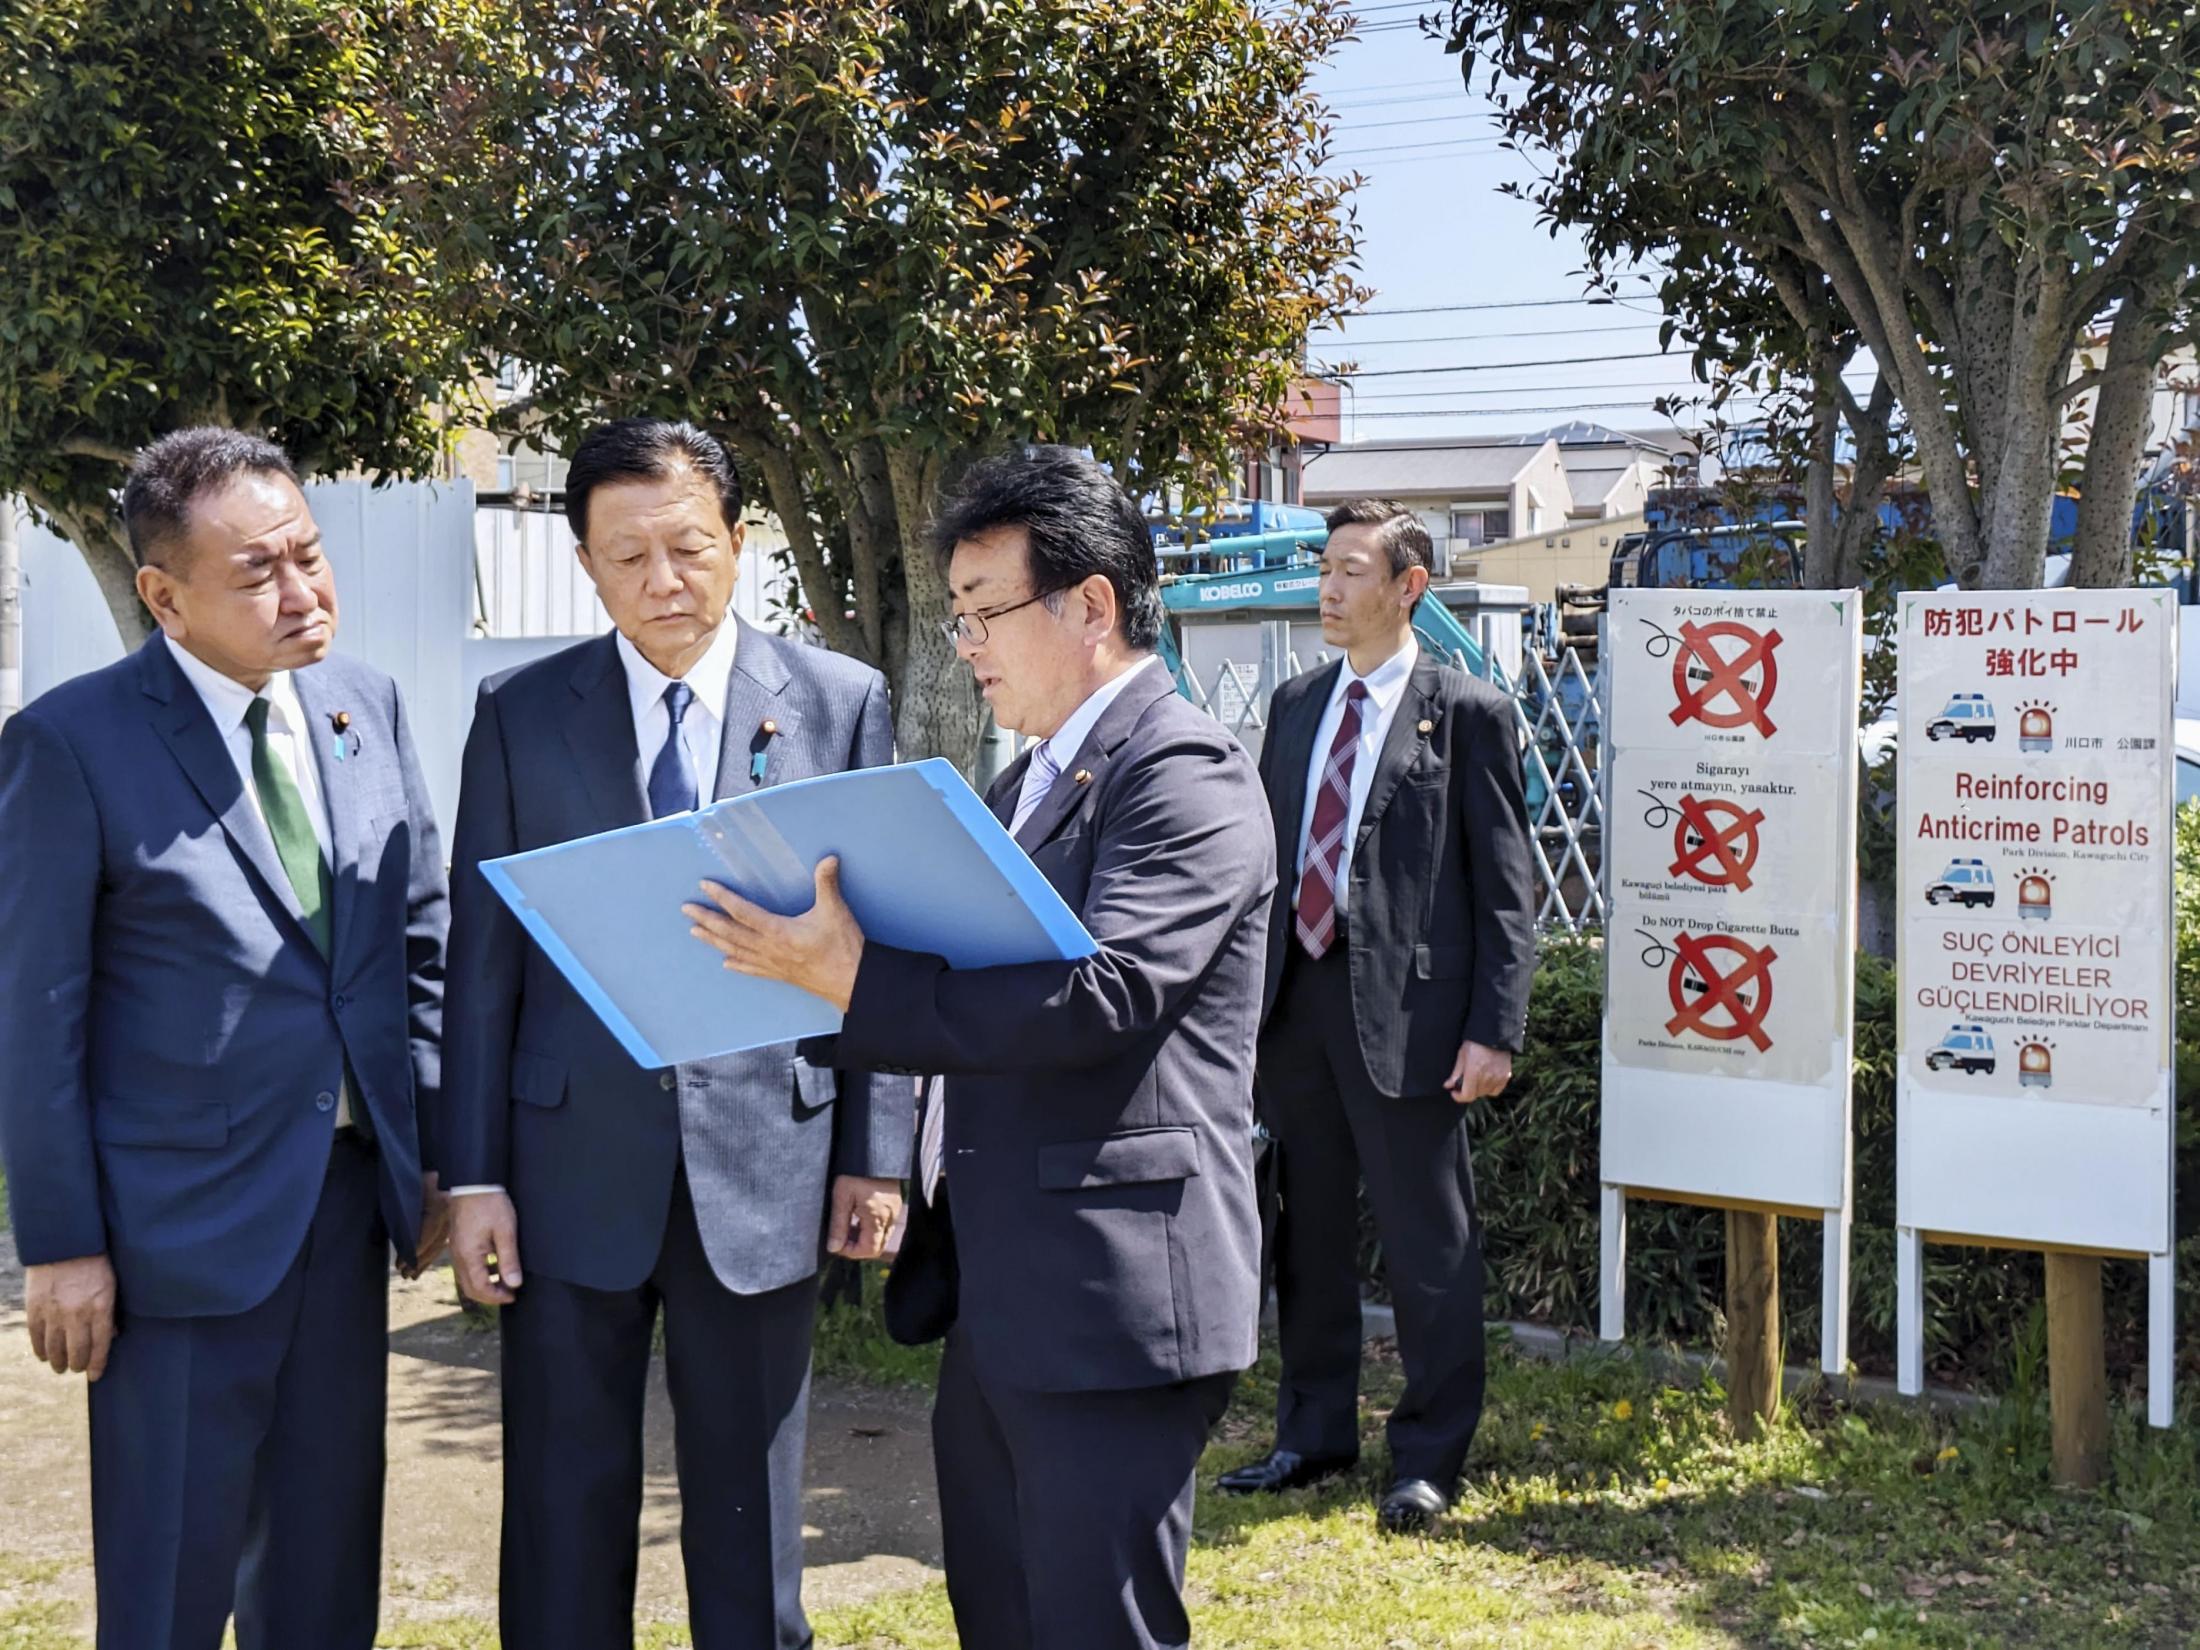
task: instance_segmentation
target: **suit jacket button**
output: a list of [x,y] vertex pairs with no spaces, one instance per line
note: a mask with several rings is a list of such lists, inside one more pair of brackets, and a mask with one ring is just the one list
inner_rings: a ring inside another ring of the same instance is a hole
[[336,1103],[336,1097],[332,1092],[323,1091],[315,1096],[314,1104],[317,1110],[325,1113],[333,1110]]
[[347,1005],[347,997],[339,992],[332,997],[332,1006],[337,1010],[343,1010]]
[[675,1089],[677,1080],[674,1072],[668,1070],[660,1075],[660,1088],[669,1091]]

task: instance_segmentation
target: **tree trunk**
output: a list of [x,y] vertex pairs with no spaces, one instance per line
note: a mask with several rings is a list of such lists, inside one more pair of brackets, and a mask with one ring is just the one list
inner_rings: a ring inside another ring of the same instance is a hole
[[938,624],[950,611],[950,590],[926,540],[938,485],[938,466],[913,449],[893,448],[887,452],[901,551],[901,576],[907,596],[906,650],[891,683],[895,697],[897,744],[902,761],[943,755],[968,775],[975,771],[984,707],[973,677]]
[[136,592],[136,561],[112,513],[70,509],[38,491],[27,489],[25,495],[28,504],[79,550],[103,596],[125,652],[135,651],[151,634],[155,625]]
[[2138,472],[2150,426],[2157,336],[2138,297],[2127,295],[2112,327],[2092,420],[2080,485],[2080,504],[2070,584],[2090,588],[2118,588],[2130,585],[2133,573],[2132,521]]
[[1804,581],[1809,588],[1825,590],[1845,588],[1838,543],[1836,482],[1839,415],[1836,383],[1841,366],[1821,347],[1813,346],[1814,382],[1804,481],[1805,509]]

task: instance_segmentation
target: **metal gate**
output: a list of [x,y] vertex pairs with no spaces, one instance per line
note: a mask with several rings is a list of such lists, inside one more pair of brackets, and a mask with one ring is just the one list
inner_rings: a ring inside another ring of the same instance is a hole
[[[1577,933],[1602,927],[1607,909],[1599,875],[1606,809],[1597,777],[1601,721],[1598,684],[1574,648],[1523,647],[1519,681],[1497,683],[1511,698],[1527,788],[1539,926]],[[1183,671],[1185,695],[1256,750],[1266,734],[1269,700],[1280,682],[1331,661],[1325,652],[1308,664],[1289,651],[1274,664],[1222,661],[1204,678],[1187,660]],[[1453,653],[1449,663],[1467,673],[1465,656]]]

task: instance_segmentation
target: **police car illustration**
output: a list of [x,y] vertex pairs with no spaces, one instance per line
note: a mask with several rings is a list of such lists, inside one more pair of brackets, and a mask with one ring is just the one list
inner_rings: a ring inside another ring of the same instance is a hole
[[1992,742],[1996,736],[1995,708],[1981,693],[1953,694],[1939,716],[1928,723],[1926,732],[1929,739],[1935,742],[1960,738],[1967,742]]
[[1992,1075],[1996,1069],[1997,1062],[1993,1038],[1983,1027],[1975,1025],[1953,1025],[1940,1043],[1927,1053],[1926,1062],[1928,1070],[1937,1072],[1953,1069],[1968,1075]]
[[1993,872],[1982,859],[1952,859],[1938,877],[1926,888],[1925,897],[1929,905],[1953,903],[1969,908],[1981,906],[1992,909],[1996,896]]

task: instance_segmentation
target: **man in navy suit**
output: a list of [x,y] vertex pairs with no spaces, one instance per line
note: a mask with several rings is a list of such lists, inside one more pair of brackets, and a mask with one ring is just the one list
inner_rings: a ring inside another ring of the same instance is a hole
[[1319,578],[1322,634],[1343,657],[1277,688],[1261,760],[1284,875],[1271,907],[1260,1056],[1261,1104],[1275,1139],[1276,1275],[1281,1360],[1276,1445],[1267,1457],[1222,1476],[1218,1488],[1237,1495],[1296,1489],[1351,1468],[1359,1451],[1358,1187],[1364,1178],[1394,1299],[1405,1386],[1386,1423],[1392,1464],[1377,1516],[1394,1533],[1422,1532],[1449,1508],[1482,1412],[1485,1382],[1481,1229],[1473,1187],[1467,1108],[1504,1090],[1523,1039],[1535,958],[1532,860],[1513,707],[1506,695],[1420,651],[1412,615],[1428,594],[1431,542],[1414,512],[1391,500],[1351,500],[1330,513]]
[[162,438],[139,455],[122,498],[140,594],[162,630],[131,658],[58,687],[7,722],[0,752],[0,1130],[33,1350],[56,1369],[90,1376],[92,1506],[100,1650],[216,1650],[233,1610],[241,1650],[367,1650],[374,1638],[380,1575],[389,1247],[413,1270],[442,1248],[442,1202],[421,1124],[435,1109],[446,900],[441,854],[396,687],[381,673],[330,655],[338,608],[316,527],[287,457],[268,441],[222,429],[191,429]]
[[799,1650],[811,1641],[801,1605],[801,1491],[811,1340],[821,1247],[860,1259],[878,1255],[896,1218],[912,1139],[912,1084],[809,1064],[791,1044],[659,1070],[640,1069],[494,896],[480,862],[692,809],[715,798],[893,759],[885,680],[866,665],[755,630],[728,615],[742,540],[741,497],[729,455],[693,425],[629,418],[593,430],[572,453],[566,511],[615,630],[485,684],[467,743],[455,847],[448,1149],[461,1286],[502,1307],[505,1470],[501,1603],[504,1642],[518,1650],[604,1650],[631,1645],[643,1478],[642,1421],[653,1329],[661,1308],[676,1433],[690,1625],[697,1650]]
[[811,912],[782,920],[724,891],[689,913],[734,968],[799,984],[846,1010],[838,1057],[946,1074],[944,1101],[927,1108],[918,1205],[888,1289],[890,1315],[918,1284],[952,1311],[933,1421],[948,1589],[963,1650],[1165,1650],[1190,1639],[1181,1595],[1198,1455],[1255,1348],[1259,1233],[1251,1173],[1253,1067],[1275,852],[1255,765],[1227,731],[1181,698],[1154,652],[1163,617],[1154,555],[1141,513],[1102,466],[1065,448],[1045,447],[975,465],[933,531],[956,610],[942,618],[1001,724],[1038,741],[996,783],[987,800],[1034,864],[1082,919],[1099,949],[1080,961],[951,971],[941,958],[865,941],[825,861]]

